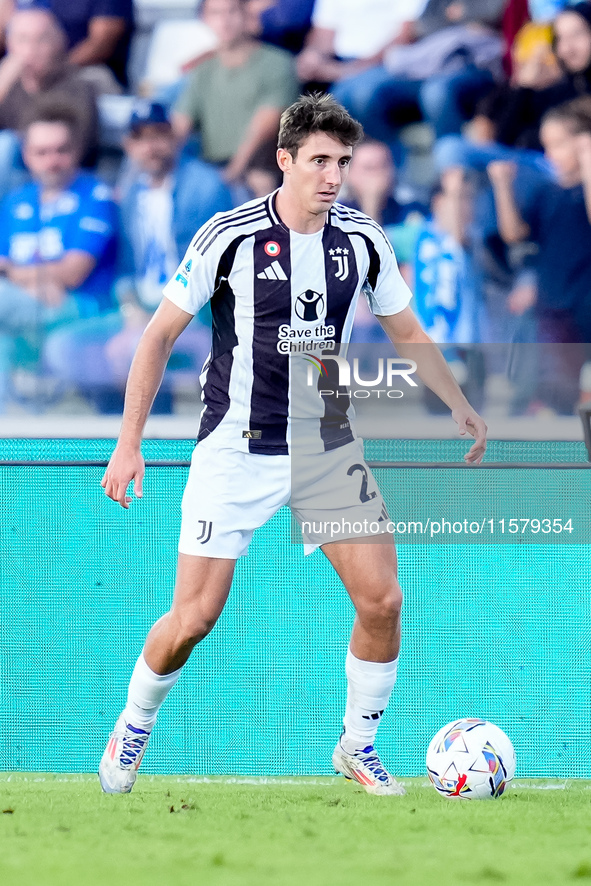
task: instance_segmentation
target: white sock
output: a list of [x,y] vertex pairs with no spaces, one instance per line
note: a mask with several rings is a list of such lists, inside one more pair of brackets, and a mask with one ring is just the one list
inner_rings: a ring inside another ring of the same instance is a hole
[[349,648],[346,660],[346,671],[348,686],[346,710],[343,723],[345,732],[340,740],[347,753],[373,745],[381,717],[387,705],[396,680],[398,659],[385,663],[365,661],[355,657]]
[[168,693],[176,683],[181,673],[182,668],[165,675],[159,675],[152,671],[147,664],[142,651],[136,663],[130,682],[126,706],[124,712],[125,722],[146,731],[150,731],[154,726],[158,712]]

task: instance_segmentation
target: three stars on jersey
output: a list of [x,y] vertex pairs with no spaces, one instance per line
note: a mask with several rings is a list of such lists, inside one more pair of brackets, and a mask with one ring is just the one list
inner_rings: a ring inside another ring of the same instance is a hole
[[349,271],[349,262],[348,257],[349,249],[338,247],[335,249],[330,248],[329,252],[333,261],[337,262],[337,271],[335,275],[336,278],[343,281],[348,277]]

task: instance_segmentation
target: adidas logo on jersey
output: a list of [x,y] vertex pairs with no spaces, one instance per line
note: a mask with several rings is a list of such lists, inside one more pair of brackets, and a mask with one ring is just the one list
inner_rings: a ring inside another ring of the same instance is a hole
[[276,260],[261,272],[257,274],[257,279],[278,280],[287,280],[287,277],[279,262]]

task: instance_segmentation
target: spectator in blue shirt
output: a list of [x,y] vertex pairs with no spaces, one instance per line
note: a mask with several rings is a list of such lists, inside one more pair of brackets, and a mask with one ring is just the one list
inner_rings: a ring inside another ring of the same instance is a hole
[[[93,175],[79,169],[80,144],[76,116],[66,108],[50,104],[40,105],[23,134],[23,158],[33,180],[7,197],[0,210],[0,333],[4,342],[17,336],[36,336],[71,320],[96,316],[111,309],[116,253],[115,239],[116,209],[106,185]],[[6,364],[0,370],[0,405],[5,398],[7,368]]]
[[230,210],[232,206],[230,191],[219,178],[210,176],[208,166],[200,160],[179,156],[179,147],[164,107],[158,103],[139,100],[135,105],[124,147],[131,166],[127,187],[121,198],[120,281],[117,287],[127,289],[122,301],[132,301],[148,311],[152,311],[160,301],[163,287],[177,267],[195,232],[217,212]]
[[[230,191],[220,178],[211,176],[207,165],[202,161],[181,155],[168,115],[161,104],[138,100],[132,114],[129,133],[124,143],[125,151],[137,175],[121,198],[120,255],[117,294],[123,317],[112,317],[109,332],[112,336],[105,348],[104,388],[113,387],[109,409],[122,408],[124,388],[135,348],[144,329],[162,297],[162,288],[177,268],[196,231],[217,212],[229,211],[233,205]],[[170,366],[188,368],[196,378],[209,349],[210,332],[198,317],[175,343]],[[170,375],[165,378],[156,406],[156,411],[168,411],[172,406]],[[106,411],[108,403],[105,396],[102,408]]]
[[[104,413],[119,413],[122,409],[125,384],[135,349],[142,333],[161,299],[163,286],[176,269],[195,233],[214,213],[232,209],[231,194],[220,178],[202,174],[207,168],[202,161],[179,156],[178,144],[163,105],[139,100],[135,106],[124,145],[130,169],[120,203],[119,262],[116,292],[122,310],[55,332],[46,353],[55,373],[70,380]],[[187,372],[195,382],[210,347],[210,333],[205,323],[196,318],[175,344],[170,363],[172,369]],[[154,406],[154,412],[170,412],[173,404],[171,372],[167,372]]]
[[[456,167],[445,172],[433,192],[431,202],[432,218],[421,225],[415,245],[414,269],[415,310],[429,336],[443,345],[442,351],[465,395],[482,406],[484,392],[485,368],[483,351],[475,345],[480,341],[481,308],[478,302],[471,236],[472,187],[465,177],[462,169]],[[445,403],[426,389],[423,397],[429,412],[442,414],[445,410]]]
[[461,168],[448,169],[433,192],[431,201],[432,217],[420,226],[415,247],[414,268],[415,310],[428,334],[437,342],[444,344],[469,344],[479,341],[478,307],[475,298],[474,270],[471,256],[470,225],[472,192]]

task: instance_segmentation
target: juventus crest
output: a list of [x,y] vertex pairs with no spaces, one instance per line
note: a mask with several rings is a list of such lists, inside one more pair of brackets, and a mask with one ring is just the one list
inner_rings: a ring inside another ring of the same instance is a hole
[[328,250],[331,256],[333,261],[337,263],[337,267],[335,274],[336,279],[343,281],[348,277],[349,271],[349,262],[348,258],[349,250],[346,248],[337,247],[337,248]]

